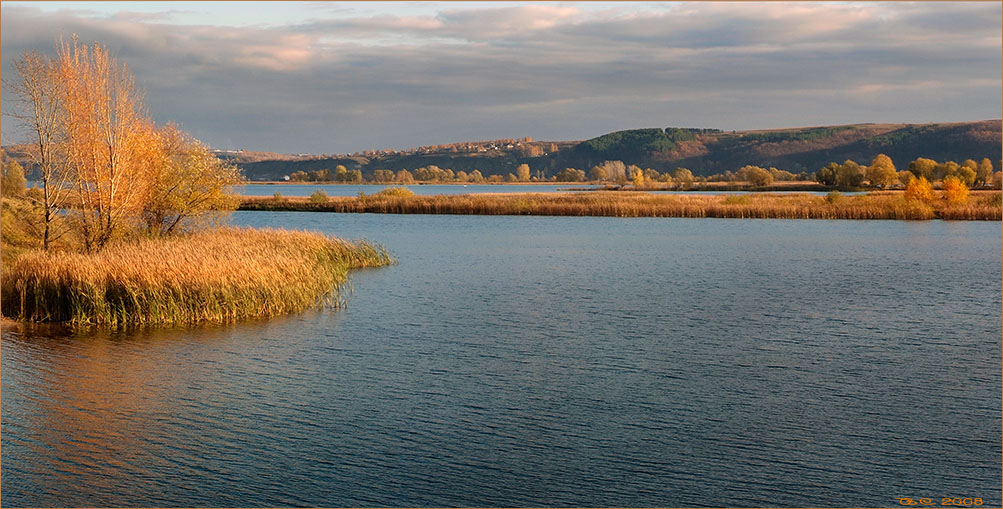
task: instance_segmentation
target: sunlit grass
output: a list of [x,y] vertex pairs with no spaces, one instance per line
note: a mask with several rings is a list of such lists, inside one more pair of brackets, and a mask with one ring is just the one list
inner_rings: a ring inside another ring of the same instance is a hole
[[349,269],[389,265],[394,261],[384,248],[367,242],[349,242],[315,233],[281,230],[228,228],[173,238],[140,240],[113,245],[93,254],[62,252],[28,252],[5,264],[2,276],[2,312],[5,317],[36,322],[62,322],[116,326],[135,324],[171,325],[204,322],[231,322],[239,319],[271,316],[301,311],[319,304],[337,305]]
[[780,194],[763,193],[737,196],[715,195],[667,195],[638,192],[588,192],[568,194],[499,193],[495,194],[390,196],[380,200],[345,197],[335,197],[319,203],[300,198],[290,198],[280,204],[266,198],[244,197],[240,208],[244,210],[279,210],[423,214],[598,216],[631,217],[700,217],[745,218],[834,219],[912,219],[1000,220],[1003,214],[998,191],[992,192],[973,192],[965,204],[952,204],[938,197],[927,201],[906,199],[902,192],[876,192],[863,195],[820,196],[800,193]]

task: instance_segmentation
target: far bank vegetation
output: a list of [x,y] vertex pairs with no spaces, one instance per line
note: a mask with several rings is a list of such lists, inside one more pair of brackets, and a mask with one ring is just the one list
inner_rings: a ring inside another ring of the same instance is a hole
[[914,178],[908,191],[879,191],[858,195],[845,195],[835,190],[827,195],[758,193],[742,195],[671,195],[642,192],[586,192],[562,194],[544,193],[516,193],[441,195],[416,195],[405,189],[401,191],[390,188],[375,194],[356,197],[335,197],[322,201],[304,198],[244,197],[241,204],[241,210],[309,211],[355,213],[509,215],[652,217],[786,218],[791,219],[905,219],[1000,220],[1003,215],[1000,193],[991,191],[962,192],[961,182],[938,192],[926,181]]
[[969,189],[1000,189],[1003,184],[1003,172],[997,171],[991,159],[940,162],[924,158],[918,158],[899,171],[889,156],[878,154],[868,165],[849,160],[840,163],[832,162],[816,171],[795,173],[773,167],[765,168],[754,165],[746,165],[734,171],[726,171],[708,176],[696,176],[690,169],[679,167],[665,172],[626,164],[619,160],[607,160],[588,169],[566,168],[548,176],[523,162],[509,175],[498,174],[485,177],[477,169],[469,172],[446,169],[433,165],[412,170],[375,170],[367,174],[358,169],[350,170],[340,164],[336,168],[293,173],[289,178],[295,182],[370,184],[460,183],[487,184],[516,183],[582,183],[615,186],[620,189],[681,190],[745,189],[750,190],[793,189],[825,189],[844,190],[877,189],[904,189],[911,178],[924,178],[938,187],[946,178],[955,177]]

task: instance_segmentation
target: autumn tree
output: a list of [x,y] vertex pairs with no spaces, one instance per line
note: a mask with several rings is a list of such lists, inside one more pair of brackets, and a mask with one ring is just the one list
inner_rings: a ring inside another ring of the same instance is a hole
[[963,164],[958,170],[956,175],[966,187],[971,187],[975,183],[977,176],[977,166],[968,166]]
[[694,177],[692,173],[689,169],[681,167],[676,167],[670,174],[672,182],[678,182],[681,187],[688,189],[691,187],[694,181]]
[[637,169],[632,172],[632,183],[635,188],[641,188],[646,187],[646,183],[644,173],[640,168],[634,167]]
[[518,166],[516,170],[516,175],[518,180],[522,182],[526,182],[530,180],[530,175],[531,171],[529,165],[524,163]]
[[832,186],[836,185],[837,181],[837,174],[839,167],[838,163],[832,162],[826,166],[818,170],[814,175],[814,179],[823,185]]
[[956,205],[961,205],[966,203],[968,199],[969,189],[961,179],[954,176],[949,176],[943,182],[943,197],[949,204]]
[[898,180],[898,174],[891,158],[884,154],[878,154],[872,161],[866,172],[866,177],[871,186],[885,188],[893,186]]
[[597,165],[592,167],[589,172],[589,178],[593,181],[601,182],[607,180],[608,176],[603,168]]
[[859,187],[862,183],[866,175],[863,167],[851,160],[847,160],[842,164],[838,166],[836,178],[836,185],[843,188]]
[[937,161],[925,158],[918,158],[908,164],[908,169],[915,177],[930,180],[934,178],[934,173],[938,165]]
[[391,170],[383,169],[377,169],[373,171],[373,178],[375,182],[384,183],[388,183],[394,181],[394,174]]
[[584,171],[572,168],[566,168],[555,175],[555,180],[562,182],[580,182],[585,180],[586,176]]
[[986,186],[991,182],[994,169],[993,165],[990,159],[984,158],[979,164],[976,174],[975,184],[981,186]]
[[395,182],[400,183],[414,183],[414,178],[412,173],[405,169],[402,169],[397,172],[395,176]]
[[947,177],[952,176],[957,176],[961,166],[956,161],[947,161],[947,162],[938,164],[934,170],[934,180],[942,180]]
[[89,47],[75,40],[58,46],[56,66],[61,85],[62,128],[66,138],[66,153],[74,179],[78,203],[77,216],[86,250],[103,247],[124,227],[127,219],[136,215],[145,201],[149,182],[159,159],[159,138],[152,124],[143,112],[141,98],[130,73],[99,44]]
[[739,169],[736,173],[739,179],[749,182],[753,185],[761,187],[772,184],[774,180],[774,176],[770,171],[758,166],[748,165]]
[[913,200],[928,201],[933,199],[934,197],[932,184],[924,177],[915,178],[914,176],[908,183],[905,190],[905,195],[906,199]]
[[34,52],[29,52],[14,62],[17,78],[7,84],[17,98],[17,106],[12,115],[30,134],[30,158],[39,175],[42,193],[40,204],[43,217],[42,248],[48,250],[51,243],[60,234],[53,231],[57,216],[67,197],[68,184],[71,175],[68,169],[65,151],[65,128],[63,80],[60,75],[58,62]]
[[600,169],[603,177],[595,180],[607,180],[622,183],[627,181],[626,165],[620,160],[612,161],[608,160],[595,167]]
[[232,186],[240,184],[243,180],[237,167],[216,157],[209,148],[182,131],[175,124],[169,124],[158,131],[161,147],[160,160],[151,179],[147,202],[143,207],[142,218],[148,232],[155,235],[164,235],[216,224],[227,214],[236,208],[237,202],[230,193]]
[[12,159],[2,164],[2,175],[0,175],[0,192],[3,196],[10,197],[19,197],[25,194],[26,186],[26,180],[23,168],[17,161]]

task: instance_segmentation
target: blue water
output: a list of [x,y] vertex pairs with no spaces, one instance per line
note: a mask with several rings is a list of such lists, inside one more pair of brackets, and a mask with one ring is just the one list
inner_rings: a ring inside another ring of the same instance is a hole
[[2,343],[2,493],[5,506],[665,506],[900,507],[895,497],[982,497],[987,507],[1001,505],[1001,233],[999,223],[394,215],[240,212],[236,224],[301,228],[381,242],[397,255],[398,266],[355,272],[348,307],[224,327],[74,335],[47,327],[4,333]]

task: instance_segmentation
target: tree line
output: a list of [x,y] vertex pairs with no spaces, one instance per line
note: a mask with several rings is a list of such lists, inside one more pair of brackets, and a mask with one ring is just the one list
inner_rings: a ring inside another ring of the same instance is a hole
[[907,169],[899,171],[888,156],[880,153],[866,166],[851,160],[840,163],[832,162],[816,171],[794,173],[773,167],[765,168],[754,165],[746,165],[733,172],[729,170],[703,177],[695,176],[688,168],[680,167],[664,172],[627,164],[620,160],[607,160],[586,170],[573,168],[567,168],[547,177],[543,171],[533,171],[527,163],[519,164],[514,173],[484,177],[479,170],[468,172],[440,168],[434,165],[415,169],[394,171],[383,169],[374,170],[368,177],[360,170],[348,170],[340,164],[334,171],[325,169],[308,172],[295,172],[289,180],[307,182],[385,183],[405,184],[419,182],[433,183],[572,182],[629,185],[639,188],[653,187],[683,189],[691,189],[694,185],[712,182],[726,182],[762,187],[769,186],[777,182],[813,182],[840,189],[865,188],[886,189],[905,188],[912,178],[922,178],[931,183],[942,182],[947,178],[955,177],[968,188],[1000,188],[1003,176],[986,157],[979,163],[969,158],[961,163],[950,161],[942,163],[927,158],[919,158],[909,163]]
[[849,159],[841,164],[833,162],[815,172],[814,177],[816,181],[825,185],[846,188],[868,187],[888,189],[908,186],[913,179],[922,179],[929,182],[945,182],[949,179],[954,179],[969,188],[976,187],[988,187],[999,188],[1003,177],[1003,173],[996,171],[990,159],[984,158],[980,163],[968,158],[960,164],[954,161],[940,162],[922,157],[910,162],[905,170],[897,170],[891,158],[883,154],[879,154],[874,158],[869,166],[863,166]]
[[4,198],[22,200],[30,204],[23,220],[37,224],[43,250],[65,234],[75,238],[87,252],[100,249],[116,238],[136,234],[159,236],[194,230],[216,222],[237,206],[228,189],[242,181],[238,168],[217,158],[210,149],[174,124],[155,125],[143,104],[143,96],[130,72],[100,44],[84,45],[74,37],[71,42],[60,41],[52,58],[31,50],[15,61],[16,77],[7,83],[18,101],[13,116],[30,139],[30,162],[38,176],[39,186],[25,190],[23,167],[12,161],[4,163],[2,186]]

